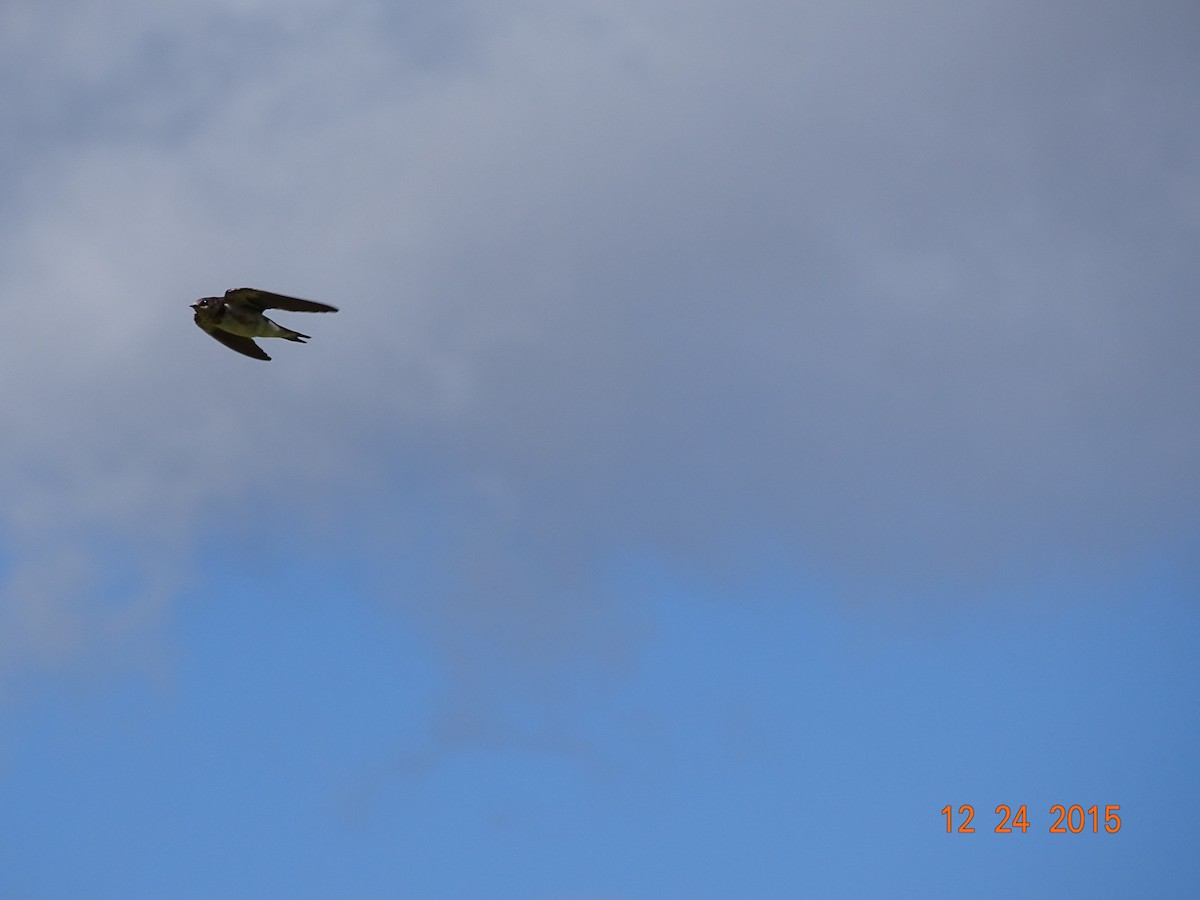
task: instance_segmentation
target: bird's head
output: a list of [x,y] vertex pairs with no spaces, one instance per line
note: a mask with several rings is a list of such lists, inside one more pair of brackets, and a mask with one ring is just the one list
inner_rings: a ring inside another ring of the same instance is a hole
[[224,311],[221,299],[214,296],[200,299],[190,306],[195,310],[194,320],[198,323],[208,323],[215,324],[221,321]]

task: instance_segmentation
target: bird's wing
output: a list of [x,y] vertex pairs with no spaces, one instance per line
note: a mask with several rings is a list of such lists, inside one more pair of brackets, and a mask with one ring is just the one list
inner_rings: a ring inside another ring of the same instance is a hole
[[197,325],[207,333],[227,347],[246,356],[261,360],[268,361],[272,358],[258,345],[251,338],[233,334],[218,328],[210,328],[197,321]]
[[337,308],[327,304],[289,297],[262,290],[247,288],[229,289],[225,295],[225,299],[247,304],[261,311],[268,309],[281,309],[286,311],[307,312],[336,312]]

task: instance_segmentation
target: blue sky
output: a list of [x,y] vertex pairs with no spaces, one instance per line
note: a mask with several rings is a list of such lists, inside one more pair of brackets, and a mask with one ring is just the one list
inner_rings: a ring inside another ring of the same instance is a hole
[[[125,1],[6,4],[1,12],[0,284],[11,324],[1,339],[0,544],[0,897],[273,896],[604,898],[1075,894],[1184,896],[1194,892],[1200,566],[1200,429],[1196,234],[1200,221],[1200,74],[1191,4],[871,2],[586,1],[564,4],[211,1],[182,8]],[[270,364],[233,355],[191,324],[191,301],[244,284],[336,304],[337,316],[278,315],[314,338],[305,347],[273,341]],[[1050,834],[1053,804],[1122,807],[1119,834]],[[1028,805],[1029,833],[993,834],[996,805]],[[975,834],[947,834],[941,808],[975,805]]]

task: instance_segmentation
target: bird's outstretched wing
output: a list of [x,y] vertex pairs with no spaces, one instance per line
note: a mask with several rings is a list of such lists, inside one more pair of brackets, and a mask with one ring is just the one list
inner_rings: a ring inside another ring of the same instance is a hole
[[218,328],[209,328],[197,321],[198,325],[210,335],[227,347],[246,356],[265,361],[269,361],[271,357],[251,338],[233,334]]
[[229,289],[225,295],[225,299],[247,304],[261,311],[268,309],[278,309],[297,312],[336,312],[337,308],[327,304],[285,296],[262,290],[247,288]]

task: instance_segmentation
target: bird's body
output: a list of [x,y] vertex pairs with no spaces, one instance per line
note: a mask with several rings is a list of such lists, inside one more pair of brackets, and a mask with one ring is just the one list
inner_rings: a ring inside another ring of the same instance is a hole
[[253,338],[275,337],[301,343],[308,340],[309,336],[281,326],[262,314],[267,309],[279,309],[298,312],[336,312],[337,308],[329,305],[248,288],[228,290],[223,298],[213,297],[203,298],[192,304],[196,324],[227,347],[250,357],[269,361],[269,356],[254,342]]

